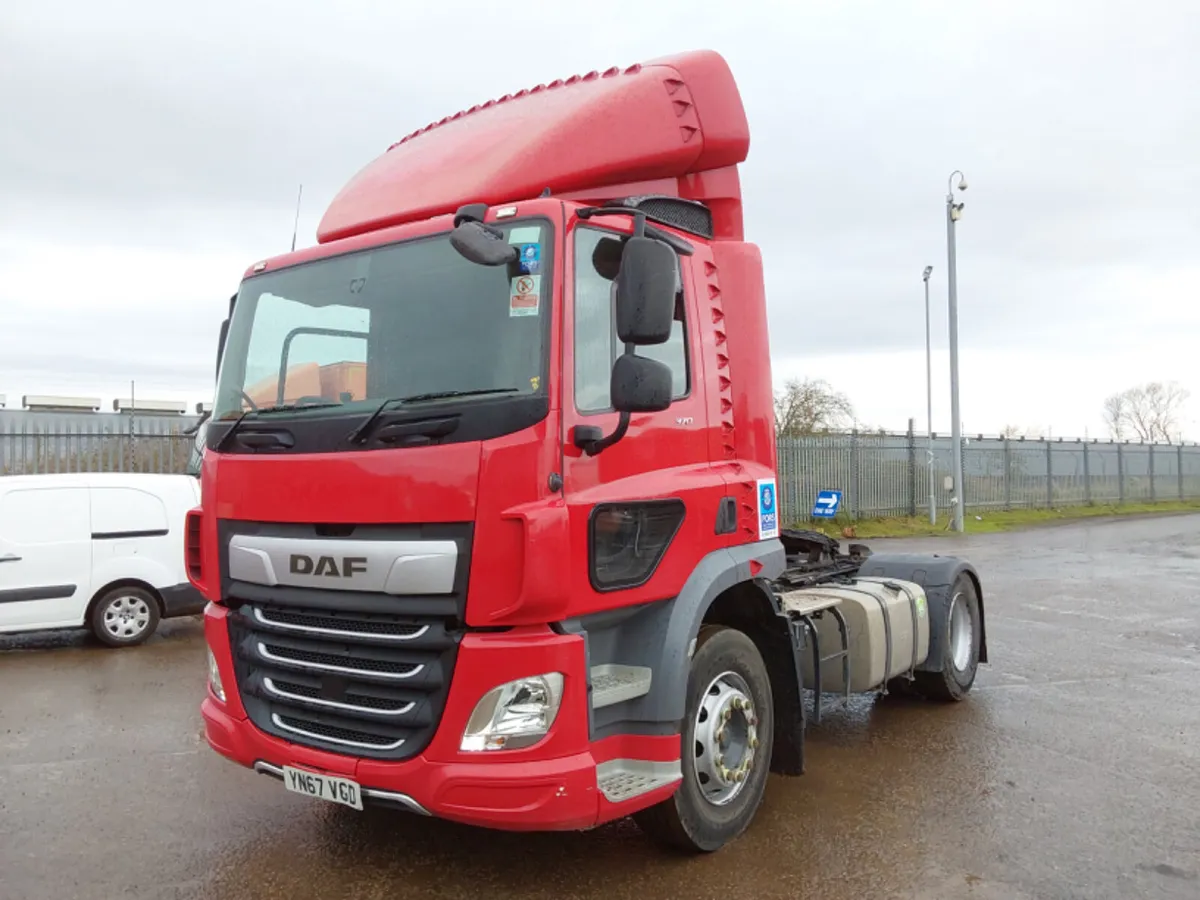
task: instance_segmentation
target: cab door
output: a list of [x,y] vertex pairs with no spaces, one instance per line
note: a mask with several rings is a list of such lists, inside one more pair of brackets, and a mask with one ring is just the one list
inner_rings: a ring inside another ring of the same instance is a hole
[[638,347],[637,354],[666,364],[672,372],[672,403],[666,411],[632,414],[625,437],[592,456],[578,445],[581,428],[611,434],[621,419],[612,407],[609,385],[614,362],[624,350],[616,335],[614,285],[624,244],[633,231],[630,220],[608,216],[576,223],[566,242],[563,377],[563,493],[570,515],[573,607],[583,612],[668,596],[677,591],[697,560],[712,544],[699,536],[711,535],[725,482],[710,466],[700,332],[689,267],[680,259],[673,329],[666,344]]
[[16,486],[0,494],[0,632],[81,625],[91,594],[92,543],[90,525],[90,500],[88,487],[81,485],[54,487]]

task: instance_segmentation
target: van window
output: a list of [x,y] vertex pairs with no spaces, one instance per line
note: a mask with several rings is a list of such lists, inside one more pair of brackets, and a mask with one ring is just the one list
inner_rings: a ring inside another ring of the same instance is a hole
[[6,492],[0,500],[0,537],[14,544],[31,545],[90,539],[89,496],[86,488],[19,488]]
[[161,499],[153,494],[139,489],[126,487],[99,487],[92,490],[91,532],[98,538],[153,536],[166,534],[169,530],[167,512]]

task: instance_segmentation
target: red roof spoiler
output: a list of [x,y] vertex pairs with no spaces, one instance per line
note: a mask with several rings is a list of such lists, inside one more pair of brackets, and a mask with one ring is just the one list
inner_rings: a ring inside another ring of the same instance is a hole
[[[333,200],[319,225],[317,237],[322,243],[451,212],[466,203],[481,202],[492,205],[537,197],[547,186],[556,195],[594,195],[595,189],[620,185],[659,183],[735,166],[745,160],[749,149],[749,128],[737,85],[725,60],[714,51],[697,51],[625,68],[593,72],[525,90],[462,111],[407,135],[354,176]],[[729,177],[723,178],[728,200]]]

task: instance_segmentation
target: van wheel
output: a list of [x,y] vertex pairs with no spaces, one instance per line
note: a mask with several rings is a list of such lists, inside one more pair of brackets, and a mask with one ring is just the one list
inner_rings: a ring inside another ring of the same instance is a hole
[[728,627],[706,626],[700,630],[689,674],[681,756],[682,781],[674,796],[633,816],[640,828],[655,840],[687,852],[713,852],[743,833],[757,812],[765,790],[773,743],[773,700],[768,672],[756,645],[744,633]]
[[131,586],[119,586],[109,590],[98,600],[93,609],[90,622],[91,630],[100,641],[112,647],[132,646],[142,643],[156,630],[160,617],[157,600],[146,590]]

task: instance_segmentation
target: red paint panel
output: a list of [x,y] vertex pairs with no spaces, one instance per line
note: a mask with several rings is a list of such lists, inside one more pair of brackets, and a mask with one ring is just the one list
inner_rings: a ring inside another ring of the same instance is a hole
[[475,513],[481,446],[478,441],[458,444],[388,450],[296,455],[205,455],[202,506],[215,532],[215,519],[236,519],[271,522],[374,523],[420,523],[473,521]]

